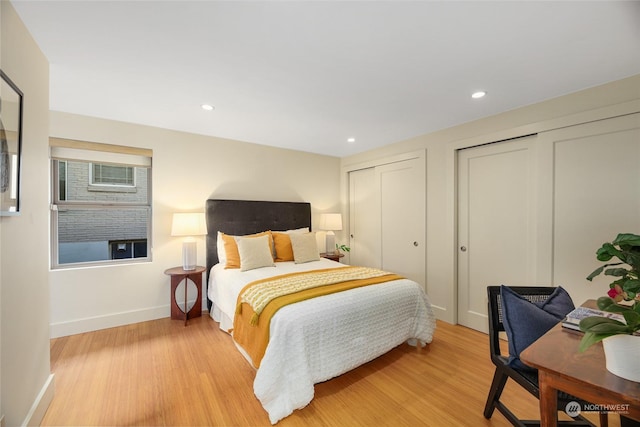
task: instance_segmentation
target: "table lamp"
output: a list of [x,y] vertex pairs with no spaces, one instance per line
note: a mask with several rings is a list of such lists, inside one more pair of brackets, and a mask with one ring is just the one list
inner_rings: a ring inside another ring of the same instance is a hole
[[204,213],[173,213],[171,236],[184,236],[182,252],[182,261],[184,270],[195,270],[197,262],[197,243],[194,236],[206,235],[206,226]]
[[320,219],[319,230],[327,230],[325,241],[326,248],[325,253],[336,253],[335,240],[335,235],[334,231],[342,230],[342,218],[340,213],[326,213],[320,215]]

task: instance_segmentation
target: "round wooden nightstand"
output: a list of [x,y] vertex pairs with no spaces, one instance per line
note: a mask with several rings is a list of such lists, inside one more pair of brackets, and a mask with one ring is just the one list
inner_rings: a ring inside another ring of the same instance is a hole
[[[164,274],[171,276],[171,319],[184,320],[186,327],[188,319],[201,316],[202,312],[202,274],[207,268],[200,266],[196,266],[195,270],[185,270],[181,267],[176,267],[165,270]],[[197,295],[195,303],[191,309],[187,312],[187,292],[189,279],[193,282],[197,289]],[[184,310],[179,307],[175,298],[175,293],[178,286],[184,278],[185,284],[185,289]]]
[[340,260],[340,258],[344,257],[344,254],[342,253],[320,253],[320,256],[324,258],[339,262]]

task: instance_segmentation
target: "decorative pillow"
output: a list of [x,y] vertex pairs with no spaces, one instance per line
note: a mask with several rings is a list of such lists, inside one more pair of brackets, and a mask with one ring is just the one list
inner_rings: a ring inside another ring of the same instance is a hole
[[315,261],[320,259],[318,248],[317,246],[315,233],[289,233],[289,237],[291,241],[292,249],[295,263],[297,264]]
[[287,232],[272,232],[273,239],[275,250],[275,261],[278,262],[290,261],[294,261],[293,251],[292,247],[291,240]]
[[224,233],[222,233],[218,231],[217,235],[217,239],[216,243],[218,256],[219,259],[219,263],[222,264],[226,265],[227,259],[225,249],[225,244],[222,235]]
[[237,246],[240,258],[240,267],[241,271],[245,271],[264,267],[275,266],[273,259],[269,235],[264,235],[259,237],[236,237]]
[[556,288],[546,301],[532,303],[515,292],[508,287],[503,285],[501,289],[502,319],[508,339],[509,357],[508,365],[521,370],[535,371],[536,370],[520,361],[519,354],[559,322],[571,311],[575,308],[569,294],[561,287]]
[[570,312],[575,309],[573,302],[570,296],[564,288],[558,286],[550,296],[542,303],[536,303],[540,308],[556,317],[557,319],[562,320]]
[[225,269],[240,268],[240,256],[238,250],[237,244],[235,238],[238,237],[258,237],[266,235],[269,236],[269,241],[271,242],[271,231],[267,231],[259,233],[243,236],[235,236],[221,233],[222,238],[224,242],[224,249],[226,257],[226,262]]
[[295,233],[309,233],[309,227],[302,227],[304,228],[292,229],[284,231],[272,231],[272,234],[274,246],[274,256],[276,262],[294,261],[293,250],[291,245],[291,241],[288,234]]
[[291,229],[284,232],[288,233],[308,233],[310,232],[309,227],[301,227],[303,228],[293,229]]

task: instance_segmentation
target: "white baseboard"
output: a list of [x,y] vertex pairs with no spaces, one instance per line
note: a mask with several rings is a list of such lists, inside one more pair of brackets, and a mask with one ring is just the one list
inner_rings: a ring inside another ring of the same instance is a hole
[[440,320],[447,322],[447,323],[456,324],[456,320],[452,318],[452,311],[440,306],[434,305],[432,303],[432,308],[437,319]]
[[[125,312],[114,313],[92,317],[83,318],[60,322],[50,324],[50,338],[55,338],[72,335],[131,324],[169,317],[171,312],[169,303],[166,305]],[[195,299],[188,302],[189,305],[194,305]],[[202,306],[206,308],[204,301]]]
[[162,318],[169,316],[170,310],[169,305],[126,312],[122,312],[105,315],[77,319],[50,324],[50,337],[55,338],[110,328]]
[[[33,404],[22,425],[23,427],[32,426],[40,426],[46,412],[55,394],[55,381],[54,374],[50,374],[48,378]],[[3,427],[4,427],[4,416],[2,422]]]

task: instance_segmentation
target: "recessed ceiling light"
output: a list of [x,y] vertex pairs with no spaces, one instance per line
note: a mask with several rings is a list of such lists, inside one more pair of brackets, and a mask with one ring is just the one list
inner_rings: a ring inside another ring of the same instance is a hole
[[484,97],[486,94],[486,92],[484,91],[476,91],[478,92],[474,92],[471,96],[473,97],[471,98],[478,99]]
[[353,143],[355,142],[355,138],[351,137],[352,138],[348,138],[347,141],[349,143]]
[[201,108],[207,111],[211,111],[215,108],[211,105],[207,104],[203,104],[202,103]]

